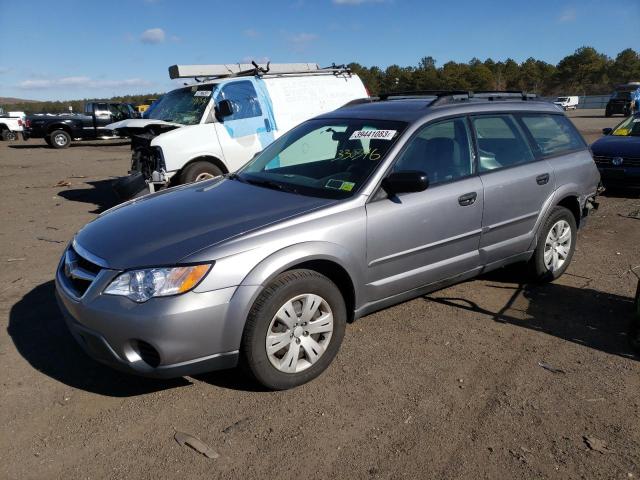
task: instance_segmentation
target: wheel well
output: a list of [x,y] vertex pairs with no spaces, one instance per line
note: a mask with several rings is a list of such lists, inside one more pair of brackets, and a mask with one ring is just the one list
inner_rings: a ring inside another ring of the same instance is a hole
[[52,133],[56,130],[62,130],[66,131],[70,136],[71,134],[71,129],[66,125],[56,125],[49,127],[47,130],[47,134],[51,134]]
[[9,129],[6,124],[0,124],[0,131],[5,130],[5,129],[8,130],[9,130]]
[[581,217],[580,206],[577,196],[569,196],[562,199],[557,205],[564,207],[571,211],[574,217],[576,222],[576,226],[579,226]]
[[341,265],[329,260],[313,260],[290,267],[288,270],[299,269],[304,269],[313,270],[327,277],[337,286],[344,298],[347,311],[347,318],[349,322],[353,321],[355,308],[355,291],[353,283],[349,274]]
[[220,168],[224,174],[229,173],[227,167],[222,161],[215,157],[211,156],[201,156],[192,159],[188,162],[182,167],[181,171],[191,164],[198,161],[205,161],[213,164]]

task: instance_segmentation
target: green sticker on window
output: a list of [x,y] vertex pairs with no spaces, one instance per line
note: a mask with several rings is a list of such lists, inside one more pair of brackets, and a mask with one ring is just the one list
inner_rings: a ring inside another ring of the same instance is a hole
[[355,185],[355,183],[351,182],[343,182],[341,188],[340,186],[340,190],[347,191],[351,191]]

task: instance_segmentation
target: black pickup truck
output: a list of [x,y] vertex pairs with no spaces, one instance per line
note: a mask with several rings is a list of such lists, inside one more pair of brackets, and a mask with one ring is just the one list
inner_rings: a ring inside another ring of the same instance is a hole
[[61,114],[57,115],[47,114],[34,114],[27,116],[23,133],[24,140],[31,138],[44,138],[48,145],[54,148],[67,148],[73,140],[90,140],[97,139],[118,138],[113,131],[105,127],[111,123],[131,118],[137,118],[138,114],[129,104],[110,102],[90,102],[85,104],[85,110],[83,114]]

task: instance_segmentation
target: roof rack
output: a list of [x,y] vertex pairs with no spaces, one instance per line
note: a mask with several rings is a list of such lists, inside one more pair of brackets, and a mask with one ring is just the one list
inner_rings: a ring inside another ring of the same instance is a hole
[[254,61],[249,64],[240,64],[192,65],[173,65],[169,67],[169,75],[171,79],[185,78],[208,79],[248,76],[281,75],[318,74],[350,74],[351,70],[345,65],[339,65],[333,64],[329,67],[321,68],[317,63],[303,63],[273,64],[270,62],[259,64]]
[[505,100],[519,100],[526,101],[536,99],[537,95],[519,91],[477,91],[455,90],[417,90],[415,91],[406,91],[385,93],[378,95],[379,101],[384,101],[392,99],[400,99],[430,97],[436,97],[427,105],[434,106],[462,101],[469,101],[472,99],[480,99],[488,101]]

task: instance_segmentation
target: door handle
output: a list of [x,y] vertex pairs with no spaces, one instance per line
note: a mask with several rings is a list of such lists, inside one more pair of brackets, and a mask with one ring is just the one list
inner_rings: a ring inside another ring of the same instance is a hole
[[547,173],[539,175],[536,177],[536,181],[538,185],[544,185],[548,183],[550,178],[550,175]]
[[270,122],[268,118],[264,118],[264,124],[267,132],[268,132],[272,131]]
[[462,206],[467,206],[471,205],[476,202],[477,194],[476,192],[470,192],[459,197],[458,199],[458,203]]

